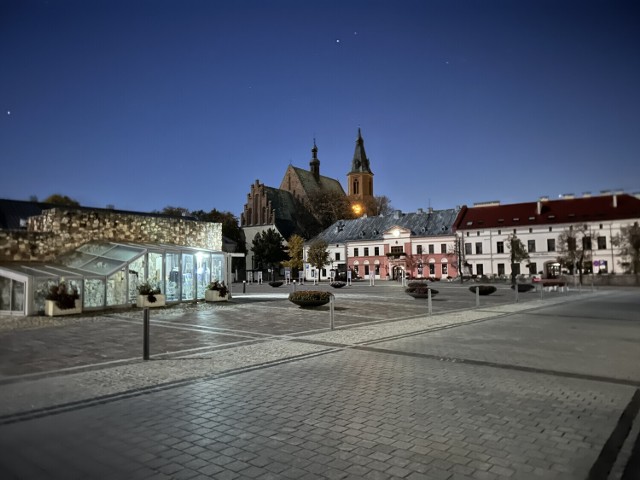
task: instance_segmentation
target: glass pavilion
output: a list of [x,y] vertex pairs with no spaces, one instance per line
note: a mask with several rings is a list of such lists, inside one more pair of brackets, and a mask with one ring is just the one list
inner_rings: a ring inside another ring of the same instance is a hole
[[203,249],[163,244],[141,244],[116,242],[87,243],[68,255],[61,256],[55,263],[16,262],[0,264],[0,314],[33,315],[43,311],[45,298],[51,285],[56,285],[63,280],[77,288],[82,302],[83,310],[94,310],[135,304],[138,295],[137,286],[147,280],[153,287],[159,287],[167,303],[204,299],[207,284],[212,280],[227,281],[228,262],[225,253]]

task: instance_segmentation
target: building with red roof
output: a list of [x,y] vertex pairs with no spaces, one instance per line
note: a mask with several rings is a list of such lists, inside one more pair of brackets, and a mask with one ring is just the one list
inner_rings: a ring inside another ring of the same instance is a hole
[[541,274],[545,277],[556,277],[562,269],[558,261],[559,236],[564,232],[572,230],[576,226],[584,226],[591,246],[589,263],[583,266],[586,273],[622,273],[620,250],[614,246],[612,241],[620,232],[621,227],[640,221],[640,200],[639,196],[616,192],[603,192],[599,195],[584,194],[581,198],[566,194],[556,201],[542,196],[538,201],[503,205],[498,202],[475,203],[473,207],[462,207],[454,226],[462,247],[467,273],[480,276],[510,276],[512,271],[507,238],[514,233],[525,246],[530,257],[528,261],[512,266],[517,274]]

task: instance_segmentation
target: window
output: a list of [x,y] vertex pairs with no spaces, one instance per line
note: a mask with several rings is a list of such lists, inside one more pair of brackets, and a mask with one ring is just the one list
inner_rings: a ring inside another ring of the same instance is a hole
[[369,249],[368,247],[364,247],[364,256],[369,256]]
[[505,275],[505,264],[501,263],[500,263],[498,264],[497,265],[498,275],[503,276]]
[[597,241],[598,249],[605,249],[607,248],[606,241],[606,237],[602,236],[598,236],[600,237],[597,237]]
[[514,235],[518,232],[517,231],[516,229],[513,229],[513,233]]
[[447,252],[447,248],[446,244],[441,244],[441,254],[446,254]]
[[497,232],[499,236],[500,234],[501,236],[501,231],[499,228]]
[[548,252],[552,252],[556,251],[555,239],[547,239],[547,250]]
[[574,237],[568,237],[567,240],[567,247],[569,251],[575,251],[576,249],[576,238]]
[[477,231],[477,236],[480,236],[480,231]]
[[512,264],[512,271],[515,275],[519,275],[520,273],[520,265],[519,263],[516,263]]
[[553,227],[549,227],[549,232],[552,232]]
[[536,252],[535,240],[528,240],[528,246],[527,244],[528,252]]
[[418,245],[417,248],[417,254],[422,254],[423,252],[423,247],[422,245]]
[[335,255],[335,259],[336,261],[340,261],[340,252],[336,252]]
[[358,248],[354,248],[354,257],[358,257],[359,255],[359,250]]
[[448,264],[442,264],[442,275],[448,275]]
[[504,242],[502,241],[498,241],[496,245],[497,249],[497,253],[504,253]]
[[369,265],[364,265],[364,274],[365,276],[369,275]]
[[533,229],[531,228],[529,228],[529,233],[532,233]]
[[470,255],[472,254],[472,244],[470,243],[465,243],[465,254]]
[[429,266],[429,271],[430,275],[435,275],[435,265],[434,263],[430,263]]
[[586,237],[586,236],[582,238],[583,251],[584,250],[592,250],[592,246],[591,237]]
[[535,262],[531,262],[529,265],[529,273],[532,274],[536,274],[537,272],[537,265]]
[[482,254],[482,242],[476,242],[475,244],[476,254]]
[[478,276],[482,276],[484,274],[483,269],[483,265],[481,264],[477,264],[476,266],[477,274]]
[[403,247],[401,246],[391,246],[391,253],[403,253]]
[[429,244],[428,246],[428,250],[429,254],[434,254],[434,246],[433,244]]
[[380,252],[379,254],[379,247],[374,247],[374,254],[375,256],[379,256]]

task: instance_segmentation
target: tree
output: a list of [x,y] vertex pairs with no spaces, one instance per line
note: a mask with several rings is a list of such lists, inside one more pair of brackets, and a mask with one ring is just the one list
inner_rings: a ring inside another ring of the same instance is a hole
[[182,207],[166,206],[159,212],[154,210],[154,213],[159,213],[167,215],[176,216],[190,216],[190,211],[186,208]]
[[246,253],[245,239],[242,230],[239,225],[238,218],[230,212],[222,212],[214,208],[209,213],[202,210],[193,211],[189,214],[200,221],[216,222],[222,224],[222,234],[226,237],[237,243],[238,249],[239,252]]
[[640,283],[640,227],[637,221],[632,225],[621,227],[620,233],[613,237],[612,241],[613,245],[620,248],[620,252],[621,260],[620,265],[636,276],[636,283]]
[[[308,262],[314,267],[319,270],[330,261],[329,260],[328,243],[322,240],[317,240],[310,244],[308,252],[307,257]],[[318,281],[320,281],[320,277],[318,277]]]
[[268,268],[273,269],[282,262],[288,259],[288,255],[285,246],[283,245],[284,239],[275,229],[269,228],[268,230],[260,232],[254,237],[251,250],[253,251],[255,262],[259,269]]
[[374,196],[374,209],[375,215],[388,215],[392,213],[394,209],[389,198],[383,195],[381,196]]
[[564,230],[558,237],[557,248],[559,254],[557,260],[561,265],[568,269],[572,274],[577,270],[579,274],[579,281],[581,285],[583,281],[583,274],[585,262],[591,262],[591,253],[592,249],[591,240],[592,237],[587,225],[571,226],[568,230]]
[[289,260],[284,261],[283,264],[284,266],[292,269],[292,279],[295,275],[294,274],[303,269],[303,260],[304,240],[300,235],[294,234],[289,238],[288,242]]
[[446,254],[448,261],[452,260],[452,259],[456,261],[456,267],[458,275],[460,279],[461,285],[464,281],[464,272],[463,267],[466,263],[465,264],[464,247],[463,249],[464,237],[456,237],[453,246],[449,247]]
[[53,194],[43,200],[43,203],[48,203],[61,205],[75,207],[81,206],[79,202],[65,195],[57,194]]
[[321,225],[322,230],[326,229],[338,220],[343,219],[350,219],[355,217],[351,209],[351,204],[346,196],[339,192],[318,190],[309,195],[309,208],[311,212]]
[[[520,239],[514,234],[507,236],[507,245],[509,249],[510,253],[511,273],[511,284],[514,285],[516,284],[516,270],[520,271],[519,270],[520,263],[524,260],[528,260],[530,258],[528,253],[524,245]],[[518,269],[514,268],[518,264]]]

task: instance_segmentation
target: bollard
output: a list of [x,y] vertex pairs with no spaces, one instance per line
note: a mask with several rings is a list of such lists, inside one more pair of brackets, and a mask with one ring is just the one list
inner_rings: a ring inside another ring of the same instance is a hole
[[519,292],[517,280],[514,286],[515,294],[515,302],[518,303],[519,301]]
[[243,293],[246,293],[246,282],[247,284],[246,280],[243,280]]
[[330,329],[333,330],[334,330],[334,298],[335,298],[333,294],[330,294]]
[[539,284],[540,288],[540,298],[542,301],[543,297],[543,292],[544,288],[542,284],[542,283]]
[[428,303],[428,315],[431,316],[432,316],[432,293],[430,287],[428,290],[428,299],[427,297]]
[[296,292],[296,280],[293,280],[292,284],[293,286],[293,292]]
[[479,286],[476,286],[476,307],[479,307],[480,305],[480,299],[479,290]]
[[149,360],[149,337],[150,315],[149,308],[144,308],[143,313],[143,360]]

